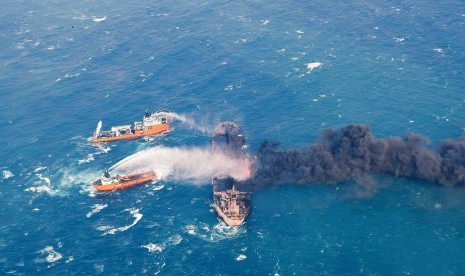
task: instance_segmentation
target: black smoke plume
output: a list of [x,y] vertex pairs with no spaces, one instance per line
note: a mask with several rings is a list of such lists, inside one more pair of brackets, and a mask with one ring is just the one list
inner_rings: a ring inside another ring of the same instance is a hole
[[357,179],[367,174],[390,174],[400,177],[413,178],[437,183],[447,186],[453,186],[465,183],[465,140],[444,140],[437,149],[430,148],[428,139],[416,134],[411,134],[403,138],[395,137],[384,139],[376,139],[367,125],[348,125],[338,130],[324,130],[322,139],[304,149],[294,150],[281,150],[276,147],[280,144],[267,141],[263,142],[259,150],[254,177],[251,182],[258,187],[276,184],[289,183],[305,184],[318,182],[333,183]]

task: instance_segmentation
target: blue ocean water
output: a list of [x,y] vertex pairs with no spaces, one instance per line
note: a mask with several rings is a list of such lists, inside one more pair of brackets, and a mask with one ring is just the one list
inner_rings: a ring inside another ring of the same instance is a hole
[[299,275],[465,275],[465,190],[463,186],[449,188],[414,180],[377,175],[374,191],[362,194],[353,183],[278,186],[254,192],[252,211],[246,223],[238,229],[230,228],[218,220],[213,210],[211,186],[169,180],[104,195],[96,195],[89,186],[104,170],[125,157],[152,146],[209,146],[210,136],[177,121],[169,134],[147,140],[123,142],[96,147],[88,141],[99,119],[109,126],[140,120],[145,110],[169,109],[194,119],[199,125],[211,128],[221,121],[230,120],[239,124],[245,132],[249,151],[254,153],[264,139],[279,140],[282,148],[299,148],[307,146],[320,137],[321,131],[351,123],[367,123],[378,138],[417,132],[429,137],[432,148],[445,138],[462,139],[465,128],[465,71],[465,3],[461,1],[278,1],[141,1],[126,3],[118,1],[15,1],[5,0],[0,15],[0,175],[0,273],[25,275],[97,274]]

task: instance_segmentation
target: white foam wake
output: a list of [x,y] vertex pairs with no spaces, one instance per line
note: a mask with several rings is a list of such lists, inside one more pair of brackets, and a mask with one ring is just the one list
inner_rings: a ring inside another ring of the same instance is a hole
[[108,234],[113,235],[118,232],[122,232],[125,231],[134,226],[138,223],[143,216],[139,211],[139,209],[131,208],[129,209],[125,209],[125,211],[129,211],[130,213],[135,219],[132,224],[125,226],[115,228],[111,226],[101,226],[96,229],[104,232],[103,235],[107,235]]
[[93,215],[99,212],[105,208],[109,206],[106,204],[95,204],[94,206],[93,204],[93,209],[89,212],[87,213],[86,217],[89,218]]
[[39,173],[35,175],[37,176],[39,180],[35,181],[34,182],[34,186],[25,189],[25,191],[30,192],[41,194],[43,193],[47,193],[52,196],[57,194],[57,190],[52,189],[50,178],[46,177]]
[[246,232],[246,228],[242,227],[235,227],[229,226],[225,223],[223,221],[219,221],[219,223],[215,225],[212,230],[206,223],[202,223],[198,226],[191,224],[186,226],[185,229],[186,232],[191,235],[196,236],[206,241],[211,242],[218,242],[227,239],[231,239],[237,237],[237,236]]

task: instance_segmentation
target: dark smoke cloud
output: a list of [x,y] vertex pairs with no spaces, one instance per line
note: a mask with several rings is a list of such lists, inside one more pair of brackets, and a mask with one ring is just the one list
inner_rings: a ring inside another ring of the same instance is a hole
[[257,187],[285,183],[297,183],[302,184],[318,182],[333,183],[357,179],[369,173],[384,173],[402,177],[413,178],[437,183],[447,186],[453,186],[465,183],[465,140],[447,140],[442,142],[437,149],[428,148],[429,140],[417,134],[411,134],[403,138],[395,137],[384,139],[375,139],[367,125],[348,125],[336,131],[332,130],[325,130],[321,139],[307,148],[298,150],[277,150],[279,143],[266,141],[262,143],[258,154],[254,177],[251,182]]

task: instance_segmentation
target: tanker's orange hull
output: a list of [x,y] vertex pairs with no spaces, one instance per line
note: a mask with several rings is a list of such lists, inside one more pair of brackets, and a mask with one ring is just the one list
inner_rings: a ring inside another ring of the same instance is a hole
[[129,187],[145,183],[157,179],[157,177],[155,173],[146,173],[144,174],[138,174],[125,176],[120,179],[120,182],[107,184],[98,184],[99,180],[98,180],[93,183],[93,187],[99,192],[107,192],[129,188]]
[[147,136],[159,134],[167,131],[171,128],[169,124],[160,124],[158,125],[154,125],[142,130],[136,130],[135,133],[129,133],[117,136],[111,137],[97,137],[95,132],[92,140],[94,143],[103,142],[109,142],[121,140],[134,139],[138,139]]

